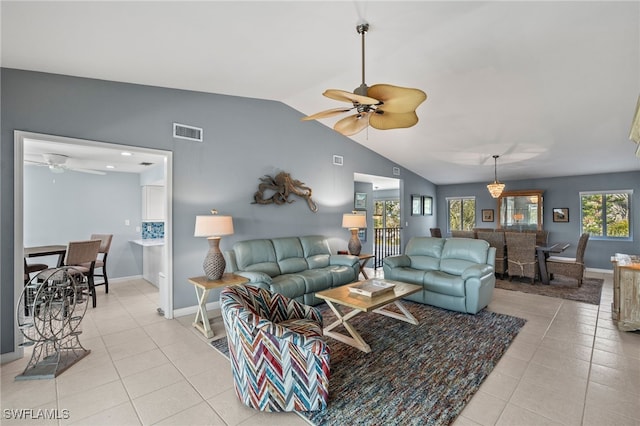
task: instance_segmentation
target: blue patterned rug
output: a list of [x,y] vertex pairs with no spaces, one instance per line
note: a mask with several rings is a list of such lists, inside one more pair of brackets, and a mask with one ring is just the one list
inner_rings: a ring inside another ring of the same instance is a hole
[[[412,302],[404,301],[405,305],[420,322],[417,326],[373,313],[359,315],[350,321],[371,347],[372,352],[367,354],[328,337],[331,352],[330,400],[326,410],[300,413],[315,425],[447,425],[452,423],[497,363],[524,324],[526,320],[484,310],[475,315],[462,314]],[[326,325],[335,319],[327,305],[319,305]],[[210,343],[228,357],[226,337]]]

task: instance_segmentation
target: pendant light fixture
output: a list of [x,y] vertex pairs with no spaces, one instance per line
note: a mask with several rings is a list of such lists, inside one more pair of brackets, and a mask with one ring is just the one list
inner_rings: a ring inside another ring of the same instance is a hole
[[493,155],[494,161],[494,171],[495,175],[493,183],[487,185],[487,189],[493,198],[499,198],[502,193],[504,189],[505,184],[498,181],[497,176],[497,160],[499,157],[499,155]]

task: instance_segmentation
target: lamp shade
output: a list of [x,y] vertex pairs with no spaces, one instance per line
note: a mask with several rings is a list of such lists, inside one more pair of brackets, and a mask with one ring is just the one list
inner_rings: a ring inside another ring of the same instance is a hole
[[342,227],[350,229],[355,228],[367,228],[366,220],[366,216],[364,215],[352,213],[344,214],[343,213]]
[[230,235],[234,233],[233,222],[231,216],[207,215],[196,216],[194,236],[197,237],[213,237],[217,236]]
[[495,181],[492,183],[487,185],[487,188],[492,198],[499,198],[502,193],[504,189],[505,185],[504,183],[500,183],[500,182]]

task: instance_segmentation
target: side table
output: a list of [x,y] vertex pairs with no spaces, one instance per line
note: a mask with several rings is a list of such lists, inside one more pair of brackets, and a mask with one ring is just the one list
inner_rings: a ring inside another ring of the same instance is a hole
[[210,326],[206,305],[209,293],[213,289],[243,284],[249,281],[248,279],[231,273],[225,273],[220,280],[209,280],[206,276],[192,277],[187,280],[194,286],[198,302],[198,310],[194,321],[192,325],[203,333],[208,338],[212,338],[214,334]]
[[369,260],[375,257],[374,255],[370,254],[361,254],[359,256],[358,255],[360,263],[359,268],[360,268],[360,272],[363,276],[365,280],[369,278],[364,269]]

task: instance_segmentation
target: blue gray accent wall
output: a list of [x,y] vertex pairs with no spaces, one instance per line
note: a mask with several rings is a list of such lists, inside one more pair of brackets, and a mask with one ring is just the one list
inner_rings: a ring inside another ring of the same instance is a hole
[[[1,353],[13,351],[13,289],[14,131],[19,130],[147,148],[173,151],[173,297],[175,309],[196,305],[193,290],[186,278],[202,274],[202,261],[208,249],[206,238],[193,238],[195,215],[208,213],[212,207],[234,218],[235,234],[222,238],[221,249],[229,249],[237,240],[309,234],[320,234],[329,236],[333,250],[345,248],[350,234],[341,227],[342,214],[353,210],[354,172],[403,179],[404,194],[419,193],[436,195],[434,184],[317,122],[300,122],[303,114],[279,102],[114,82],[60,75],[1,68],[1,103],[0,188],[2,237],[0,248],[2,267],[0,272],[1,334]],[[261,178],[284,170],[311,187],[319,210],[313,214],[302,198],[284,206],[250,204]],[[173,121],[204,128],[205,141],[201,144],[172,138]],[[404,213],[403,239],[424,234],[433,218],[412,217]],[[333,154],[344,156],[344,166],[332,165]],[[400,167],[400,176],[393,176],[393,167]],[[212,292],[211,301],[219,296]],[[409,205],[408,199],[403,202],[403,207]],[[376,137],[373,130],[368,137]]]
[[[588,268],[611,269],[610,257],[616,253],[640,253],[640,247],[637,242],[640,235],[640,216],[637,211],[640,207],[640,171],[540,179],[505,180],[507,191],[524,190],[543,190],[543,228],[549,231],[549,242],[569,242],[573,245],[562,254],[570,257],[575,256],[576,245],[581,232],[579,192],[615,190],[633,190],[631,226],[632,241],[620,241],[589,239],[585,256],[585,263]],[[486,183],[475,183],[473,184],[447,185],[438,186],[437,192],[438,204],[438,225],[444,232],[448,232],[446,197],[476,196],[476,227],[497,227],[497,222],[490,223],[481,221],[481,209],[497,209],[497,202],[489,194],[486,188]],[[569,208],[569,223],[552,222],[552,208]]]

